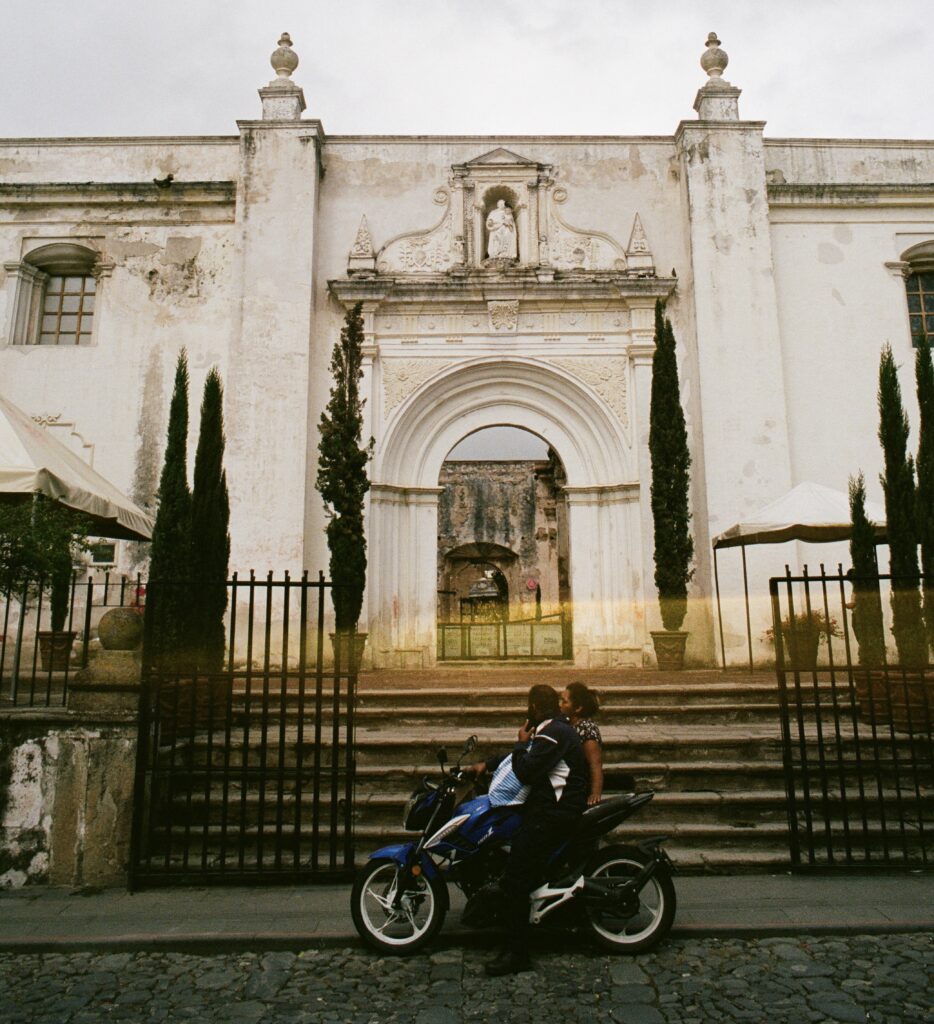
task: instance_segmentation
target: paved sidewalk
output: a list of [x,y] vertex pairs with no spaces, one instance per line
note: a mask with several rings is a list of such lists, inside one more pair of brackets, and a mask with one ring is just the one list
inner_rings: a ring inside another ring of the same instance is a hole
[[[278,886],[259,888],[183,888],[151,890],[133,894],[118,889],[88,894],[60,888],[30,888],[0,893],[0,951],[114,949],[196,951],[276,949],[296,950],[318,946],[350,945],[358,942],[349,913],[349,886]],[[688,876],[675,878],[679,904],[673,934],[682,937],[757,937],[802,934],[832,934],[934,931],[934,872],[905,874]],[[488,934],[459,927],[461,902],[453,892],[452,908],[439,942],[452,946],[489,941]]]

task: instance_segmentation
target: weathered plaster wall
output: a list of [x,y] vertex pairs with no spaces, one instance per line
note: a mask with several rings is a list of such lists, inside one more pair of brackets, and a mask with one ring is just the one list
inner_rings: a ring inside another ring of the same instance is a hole
[[238,157],[238,137],[233,135],[205,137],[158,137],[43,139],[0,139],[0,182],[70,182],[79,184],[89,182],[150,182],[154,178],[162,179],[172,173],[177,181],[230,181],[236,177]]
[[[5,174],[0,182],[0,263],[15,262],[47,243],[75,241],[99,252],[105,271],[99,279],[91,343],[78,346],[10,345],[8,339],[15,281],[0,268],[0,390],[31,415],[61,418],[82,438],[96,468],[144,507],[151,506],[158,481],[175,360],[182,347],[188,351],[191,380],[191,457],[197,441],[197,413],[204,376],[216,364],[226,379],[239,290],[236,271],[239,247],[234,232],[233,184],[204,187],[179,184],[163,190],[155,187],[150,179],[170,164],[203,176],[229,170],[222,162],[206,159],[227,152],[222,146],[197,147],[181,143],[177,152],[166,142],[160,145],[89,146],[87,167],[71,159],[85,151],[71,146],[36,146],[24,156],[14,147],[0,145],[0,158],[16,164],[19,174]],[[79,174],[98,183],[92,188],[43,190],[40,186],[8,185],[10,178],[38,175],[40,165],[46,182],[60,182]],[[122,569],[131,567],[137,552],[123,545],[119,556]],[[99,187],[108,178],[127,184]]]
[[82,725],[80,717],[68,712],[8,712],[0,716],[0,889],[45,883],[74,886],[125,885],[129,850],[137,726],[130,719],[114,715],[110,720]]
[[765,166],[770,183],[831,184],[924,184],[934,181],[934,142],[927,140],[851,139],[768,139],[765,143]]

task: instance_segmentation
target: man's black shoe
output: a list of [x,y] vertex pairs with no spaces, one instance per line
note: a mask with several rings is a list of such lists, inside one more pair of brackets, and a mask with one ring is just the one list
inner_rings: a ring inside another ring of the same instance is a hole
[[498,977],[532,970],[532,963],[527,954],[519,954],[511,950],[507,949],[485,965],[486,974],[491,977]]

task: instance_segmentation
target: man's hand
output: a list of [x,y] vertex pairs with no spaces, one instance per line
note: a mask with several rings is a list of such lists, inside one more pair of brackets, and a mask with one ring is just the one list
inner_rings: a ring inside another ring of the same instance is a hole
[[469,771],[473,773],[475,777],[480,778],[486,771],[486,763],[482,761],[470,766]]
[[527,719],[523,726],[518,731],[518,743],[526,743],[532,738],[532,728],[529,721]]

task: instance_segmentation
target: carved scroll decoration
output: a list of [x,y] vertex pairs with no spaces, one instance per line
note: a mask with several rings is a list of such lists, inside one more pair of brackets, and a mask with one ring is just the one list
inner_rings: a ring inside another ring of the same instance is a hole
[[395,237],[383,246],[377,257],[377,268],[380,273],[444,273],[456,263],[457,250],[453,233],[453,221],[450,205],[450,195],[447,189],[441,188],[434,193],[434,202],[446,208],[441,220],[431,229],[405,233]]
[[548,260],[553,268],[569,270],[606,270],[625,271],[627,266],[625,253],[621,245],[606,233],[579,229],[568,224],[561,216],[557,208],[567,200],[567,189],[560,187],[552,190],[551,228],[548,241]]

